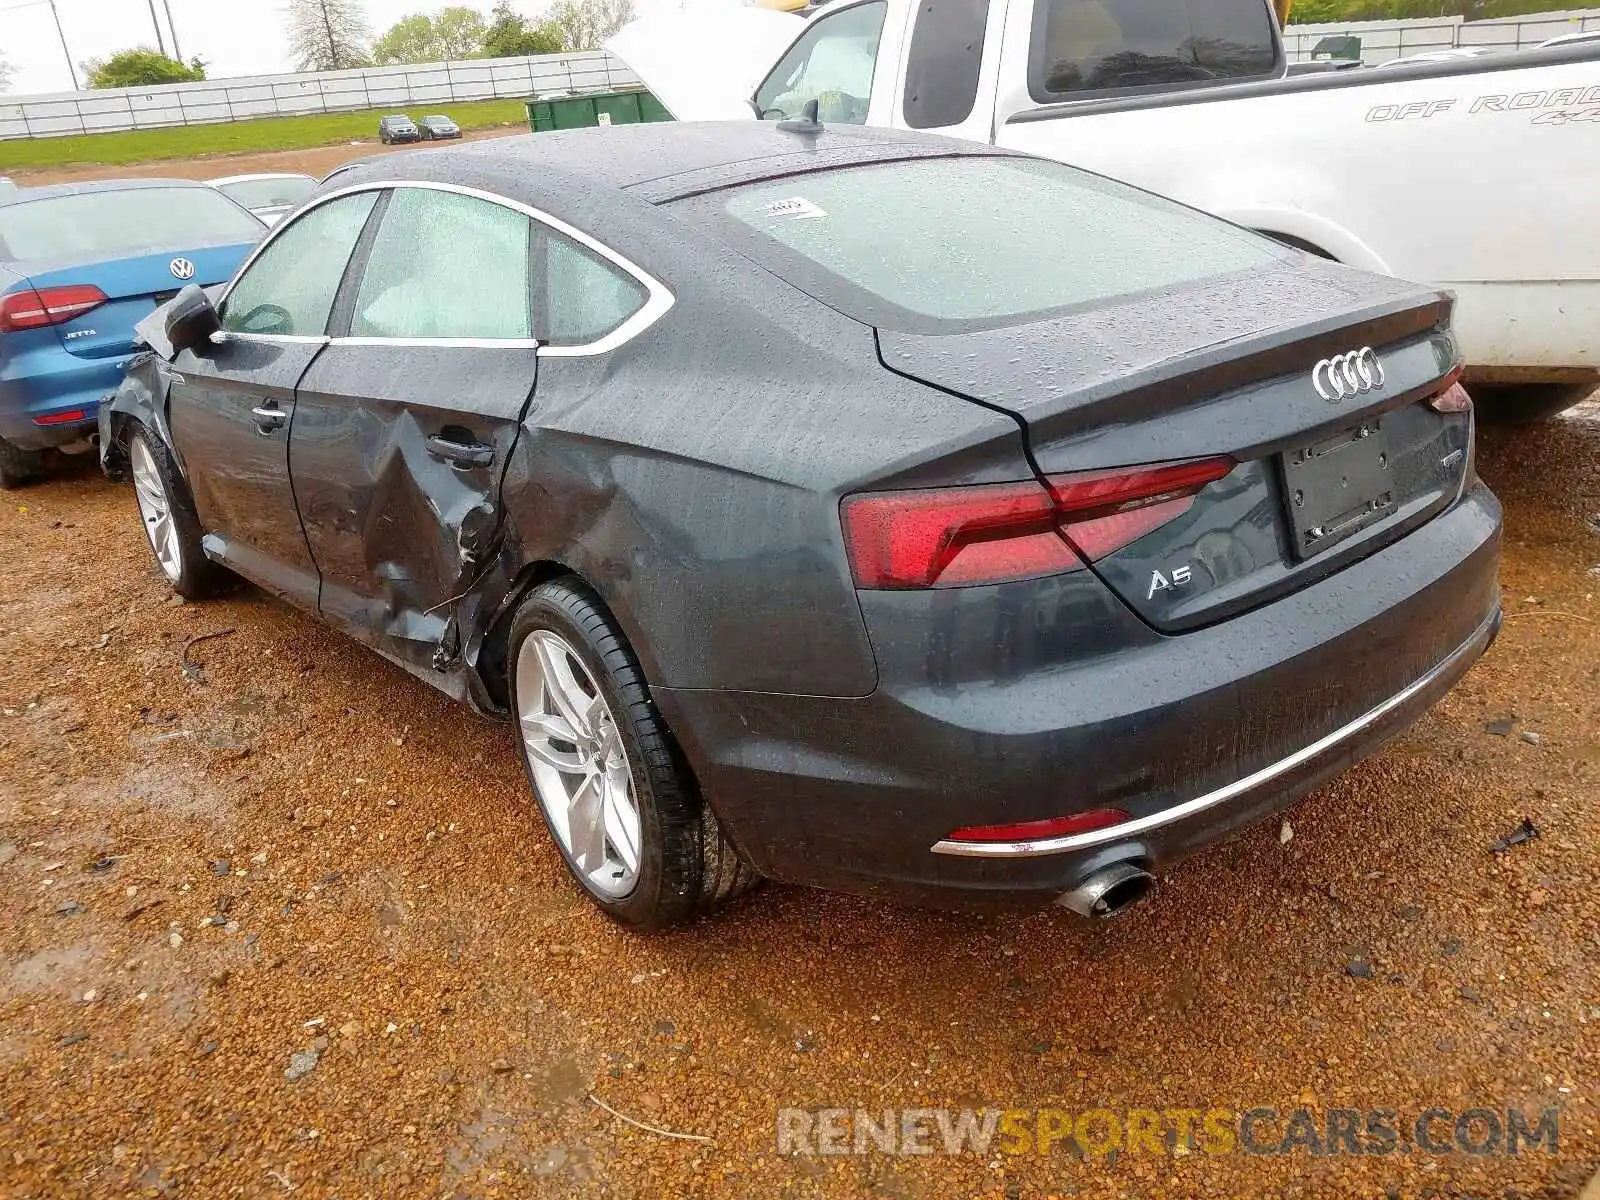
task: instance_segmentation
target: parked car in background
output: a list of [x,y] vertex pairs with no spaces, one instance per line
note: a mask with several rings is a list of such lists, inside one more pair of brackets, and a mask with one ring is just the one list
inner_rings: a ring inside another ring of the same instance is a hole
[[246,210],[203,183],[179,180],[129,179],[23,189],[0,196],[0,487],[14,487],[37,478],[47,466],[47,450],[89,450],[101,399],[116,390],[132,352],[135,325],[189,282],[206,285],[227,281],[267,228]]
[[259,173],[226,177],[210,180],[210,185],[252,212],[266,224],[271,226],[306,199],[317,186],[318,181],[311,176],[288,173]]
[[1472,425],[1444,292],[1326,262],[1166,200],[1059,164],[921,134],[749,123],[578,129],[354,165],[272,233],[214,306],[199,288],[178,296],[101,424],[107,465],[132,467],[140,518],[162,573],[183,597],[206,595],[225,567],[316,613],[448,694],[512,719],[539,809],[575,880],[604,912],[634,928],[659,928],[709,909],[763,876],[880,896],[961,905],[1011,898],[1109,916],[1145,894],[1156,868],[1279,808],[1405,728],[1479,656],[1499,628],[1499,505],[1473,472]]
[[1539,48],[1600,43],[1600,29],[1588,30],[1560,35],[1547,39],[1539,43]]
[[1282,37],[1270,0],[993,0],[931,7],[912,0],[837,0],[807,20],[744,6],[702,15],[667,6],[635,21],[606,43],[678,119],[794,119],[814,99],[822,121],[932,130],[1050,157],[1145,187],[1347,264],[1450,288],[1458,294],[1455,320],[1474,396],[1492,416],[1533,418],[1560,412],[1600,384],[1600,226],[1576,198],[1600,193],[1600,44],[1576,44],[1393,67],[1289,75]]
[[461,138],[462,134],[461,127],[446,115],[427,115],[418,124],[423,140],[448,140]]
[[8,177],[0,176],[0,194],[6,194],[19,190],[14,181]]
[[1446,48],[1424,51],[1374,64],[1380,68],[1389,69],[1413,66],[1426,63],[1441,63],[1468,60],[1494,53],[1494,49],[1487,47],[1469,47]]
[[408,115],[398,114],[381,117],[379,130],[380,140],[384,145],[422,141],[421,131]]

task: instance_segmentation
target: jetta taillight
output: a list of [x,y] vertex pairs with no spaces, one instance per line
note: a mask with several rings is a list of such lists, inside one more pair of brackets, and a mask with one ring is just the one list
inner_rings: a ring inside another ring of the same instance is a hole
[[999,583],[1058,574],[1077,569],[1125,545],[1186,511],[1198,490],[1232,470],[1233,460],[1219,459],[1050,477],[1049,487],[1033,482],[860,494],[846,498],[841,507],[846,549],[857,586],[864,589],[927,589]]
[[76,318],[108,302],[110,298],[96,285],[60,285],[41,288],[27,288],[0,296],[0,333],[15,332],[58,325]]

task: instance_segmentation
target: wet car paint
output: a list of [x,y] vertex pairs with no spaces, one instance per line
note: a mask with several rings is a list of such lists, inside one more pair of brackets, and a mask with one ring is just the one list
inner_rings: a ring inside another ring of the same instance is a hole
[[[1061,890],[1105,856],[1099,852],[1012,863],[939,858],[928,848],[957,824],[1035,819],[1107,799],[1147,812],[1242,774],[1372,708],[1460,651],[1429,701],[1481,652],[1497,620],[1498,507],[1479,485],[1392,545],[1329,559],[1314,582],[1228,622],[1177,638],[1162,634],[1090,570],[996,586],[904,593],[857,591],[840,540],[839,501],[855,491],[1031,479],[1039,447],[1025,417],[896,369],[877,332],[814,301],[663,209],[556,169],[531,174],[520,155],[470,147],[424,156],[398,169],[405,178],[446,180],[509,196],[591,231],[672,287],[674,310],[644,335],[602,355],[563,357],[518,350],[454,357],[436,347],[310,347],[287,439],[307,572],[233,560],[247,578],[282,577],[281,591],[445,691],[489,713],[504,712],[508,617],[529,587],[557,573],[576,573],[596,591],[635,649],[657,701],[718,817],[755,864],[776,878],[942,902],[974,893],[1038,897]],[[1208,345],[1169,343],[1163,371],[1217,391],[1164,401],[1175,428],[1106,419],[1118,404],[1113,380],[1083,388],[1079,408],[1098,412],[1062,440],[1062,464],[1089,465],[1111,439],[1125,438],[1110,462],[1215,434],[1206,407],[1256,384],[1281,389],[1310,368],[1301,347],[1279,356],[1274,338],[1254,329],[1253,364]],[[1439,294],[1350,272],[1327,328],[1383,336],[1370,304],[1387,304],[1412,334],[1398,402],[1420,399],[1450,364]],[[1190,829],[1128,847],[1156,862],[1285,801],[1299,785],[1365,753],[1397,726],[1389,722],[1298,775]],[[240,466],[220,484],[195,462],[227,454],[240,428],[173,432],[214,513],[261,465]],[[426,449],[446,422],[493,448],[493,467],[461,470]],[[1255,404],[1260,427],[1229,436],[1262,449],[1290,436],[1294,404]],[[162,397],[142,367],[112,406],[116,417],[157,420]],[[632,174],[657,199],[673,194],[650,156],[604,169]],[[392,162],[341,171],[339,186],[396,177]],[[740,127],[734,138],[764,137],[775,158],[790,156],[782,135]],[[1134,378],[1127,388],[1136,409],[1160,385]],[[690,161],[695,180],[734,169]],[[714,157],[712,144],[673,160]]]

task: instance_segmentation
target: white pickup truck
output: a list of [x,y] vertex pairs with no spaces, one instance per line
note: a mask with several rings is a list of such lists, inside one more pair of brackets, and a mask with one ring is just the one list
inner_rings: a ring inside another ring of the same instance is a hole
[[1600,44],[1577,44],[1403,67],[1299,73],[1288,65],[1270,0],[835,0],[806,18],[755,9],[663,13],[634,22],[608,43],[678,119],[791,118],[816,99],[821,121],[936,131],[1053,158],[1156,191],[1344,263],[1449,287],[1459,295],[1456,325],[1474,394],[1491,415],[1528,420],[1563,410],[1600,384]]

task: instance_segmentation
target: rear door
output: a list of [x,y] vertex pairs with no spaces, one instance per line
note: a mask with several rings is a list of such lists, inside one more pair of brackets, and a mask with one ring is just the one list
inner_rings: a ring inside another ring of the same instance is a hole
[[298,518],[288,470],[288,452],[295,391],[302,375],[326,345],[328,320],[349,260],[376,203],[376,194],[356,194],[317,205],[283,228],[243,271],[222,303],[222,332],[211,346],[177,355],[169,398],[169,426],[204,528],[208,554],[275,593],[302,604],[315,605],[319,579]]
[[535,383],[538,364],[532,301],[534,225],[528,213],[505,202],[445,186],[419,183],[392,186],[358,275],[347,283],[335,320],[336,336],[298,383],[290,449],[296,498],[312,557],[322,576],[321,609],[331,620],[413,669],[442,670],[458,653],[452,600],[468,590],[490,554],[498,528],[499,482]]

